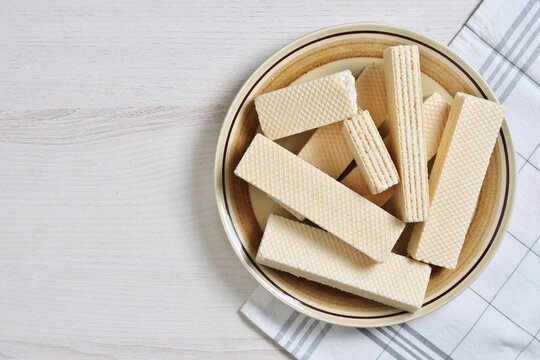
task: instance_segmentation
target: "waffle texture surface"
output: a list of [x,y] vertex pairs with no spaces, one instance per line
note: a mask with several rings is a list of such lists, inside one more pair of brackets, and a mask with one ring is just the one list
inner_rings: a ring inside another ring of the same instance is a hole
[[429,218],[423,223],[415,224],[408,248],[408,252],[413,258],[439,266],[452,269],[456,267],[461,249],[474,213],[487,168],[504,116],[504,108],[496,103],[461,93],[457,93],[450,111],[437,156],[431,173],[430,184],[431,212]]
[[305,161],[262,135],[257,133],[235,170],[235,174],[291,209],[299,213],[321,227],[380,263],[388,255],[404,228],[404,223]]
[[255,105],[263,133],[269,138],[273,140],[292,135],[343,120],[357,113],[358,109],[356,92],[354,84],[355,80],[350,71],[347,70],[318,79],[295,85],[260,95],[255,98]]
[[387,106],[385,80],[384,72],[382,67],[374,63],[371,63],[365,68],[357,79],[355,84],[357,93],[357,98],[359,109],[369,111],[377,128],[387,117]]
[[424,101],[423,106],[424,136],[426,144],[426,157],[428,161],[436,154],[446,122],[450,106],[439,93],[436,92]]
[[364,297],[395,307],[408,311],[414,312],[422,306],[431,270],[429,266],[399,255],[391,253],[384,262],[378,263],[338,239],[334,236],[322,230],[274,215],[270,215],[257,255],[256,262],[274,268]]

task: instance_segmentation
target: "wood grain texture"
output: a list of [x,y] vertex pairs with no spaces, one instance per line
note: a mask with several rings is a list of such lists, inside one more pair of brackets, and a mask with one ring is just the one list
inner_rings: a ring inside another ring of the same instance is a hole
[[0,358],[33,359],[72,359],[287,358],[285,354],[236,312],[257,285],[238,262],[225,236],[216,209],[213,188],[213,163],[216,140],[226,109],[241,84],[258,65],[279,48],[309,31],[345,22],[381,21],[411,28],[446,43],[456,33],[476,6],[477,1],[452,1],[443,8],[435,2],[424,0],[401,2],[280,2],[270,5],[239,1],[225,3],[203,2],[70,2],[4,1],[0,15],[0,181]]
[[209,108],[185,110],[177,107],[0,112],[0,210],[2,221],[0,228],[0,319],[0,354],[25,358],[41,353],[62,356],[110,355],[114,358],[129,358],[134,354],[146,354],[152,358],[197,357],[218,357],[222,351],[236,357],[275,355],[275,346],[263,339],[236,311],[256,285],[237,260],[223,232],[217,213],[213,191],[212,165],[217,134],[225,110],[222,105]]
[[64,0],[53,2],[25,1],[3,1],[0,16],[0,65],[1,109],[36,109],[149,105],[180,105],[195,106],[229,102],[245,79],[269,56],[286,44],[309,32],[337,24],[356,22],[380,22],[406,27],[448,44],[480,1],[452,0],[443,5],[433,0],[397,1],[280,1],[257,4],[243,0],[222,2],[212,1],[150,1],[146,0],[113,2],[105,0],[75,2]]

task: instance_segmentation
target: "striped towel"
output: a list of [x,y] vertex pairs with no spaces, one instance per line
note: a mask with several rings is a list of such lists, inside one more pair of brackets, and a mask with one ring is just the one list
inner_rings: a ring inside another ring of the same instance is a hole
[[501,0],[485,0],[449,45],[483,75],[507,110],[506,114],[517,151],[518,185],[512,221],[499,251],[483,274],[466,290],[454,300],[435,312],[405,324],[373,329],[349,328],[329,324],[302,315],[276,300],[262,288],[258,288],[241,308],[241,312],[267,335],[297,359],[520,359],[540,359],[540,148],[540,0],[505,1]]

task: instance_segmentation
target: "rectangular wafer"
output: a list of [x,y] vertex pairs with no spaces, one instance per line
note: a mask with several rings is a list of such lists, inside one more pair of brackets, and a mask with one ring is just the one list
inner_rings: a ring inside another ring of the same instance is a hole
[[344,138],[345,138],[349,148],[353,155],[360,173],[368,185],[371,193],[377,194],[398,183],[399,179],[397,171],[385,145],[368,111],[365,111],[344,121],[342,128]]
[[257,133],[235,170],[235,174],[274,198],[284,205],[299,213],[318,225],[377,261],[382,261],[387,256],[403,230],[404,223],[305,161],[262,135]]
[[423,221],[428,217],[429,207],[427,160],[423,131],[422,88],[418,46],[413,46],[401,45],[387,48],[383,53],[383,57],[388,107],[388,123],[394,151],[394,158],[400,179],[396,192],[395,197],[399,217],[406,222],[414,222]]
[[430,184],[431,214],[426,221],[415,225],[407,251],[413,258],[439,266],[452,269],[456,267],[459,255],[475,210],[478,198],[489,162],[504,116],[504,108],[496,103],[461,93],[457,93],[451,108],[431,173]]
[[428,161],[436,154],[447,118],[450,106],[439,93],[435,92],[423,102],[423,117],[424,125],[423,130],[426,146],[426,157]]
[[414,312],[422,306],[431,270],[429,266],[399,255],[390,253],[384,262],[380,263],[375,262],[371,259],[327,232],[319,229],[274,215],[270,215],[256,258],[258,263],[280,270],[348,292],[407,311]]
[[384,121],[387,116],[387,106],[385,82],[385,76],[382,67],[374,63],[370,63],[362,72],[356,80],[355,84],[359,109],[369,111],[377,128]]
[[355,80],[350,71],[347,70],[318,79],[295,85],[260,95],[255,98],[255,105],[263,133],[269,138],[273,140],[288,136],[343,120],[357,113],[358,109],[356,99]]

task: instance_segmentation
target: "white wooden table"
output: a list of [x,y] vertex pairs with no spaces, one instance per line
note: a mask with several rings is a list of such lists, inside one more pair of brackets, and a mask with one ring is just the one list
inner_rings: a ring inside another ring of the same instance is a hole
[[306,1],[296,2],[288,0],[256,5],[250,1],[217,2],[155,1],[114,2],[105,0],[78,2],[3,1],[0,18],[0,358],[45,359],[72,358],[77,359],[288,358],[236,312],[257,285],[238,262],[224,234],[215,205],[212,174],[215,143],[227,106],[247,76],[276,50],[304,34],[327,26],[350,22],[383,22],[410,28],[447,44],[478,5],[478,1],[456,0],[442,4],[432,0],[400,1]]

